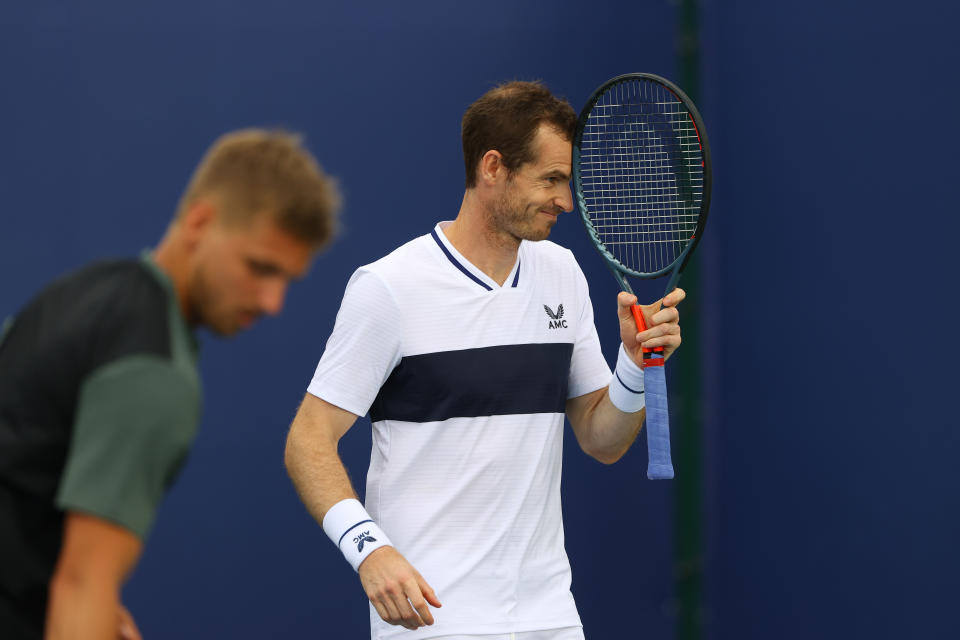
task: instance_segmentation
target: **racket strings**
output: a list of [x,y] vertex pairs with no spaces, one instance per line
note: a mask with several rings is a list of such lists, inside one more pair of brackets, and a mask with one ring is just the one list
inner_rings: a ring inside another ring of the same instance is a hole
[[596,101],[585,124],[579,150],[581,190],[588,217],[603,245],[625,267],[641,273],[654,273],[669,267],[691,241],[699,220],[704,183],[702,150],[695,126],[688,110],[674,94],[657,82],[635,79],[613,86]]

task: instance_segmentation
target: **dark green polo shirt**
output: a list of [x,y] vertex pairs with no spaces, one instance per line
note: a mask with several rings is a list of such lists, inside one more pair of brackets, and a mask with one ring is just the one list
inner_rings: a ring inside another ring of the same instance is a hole
[[182,315],[170,279],[144,254],[141,259],[97,263],[70,274],[48,286],[0,329],[0,625],[4,638],[41,638],[48,587],[61,544],[64,511],[84,512],[121,525],[143,539],[149,531],[160,500],[178,473],[197,431],[201,398],[195,339]]

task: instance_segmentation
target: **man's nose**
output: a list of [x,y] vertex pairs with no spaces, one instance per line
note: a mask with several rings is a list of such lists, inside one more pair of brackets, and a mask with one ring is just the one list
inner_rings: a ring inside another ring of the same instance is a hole
[[567,184],[562,187],[562,193],[555,198],[554,203],[565,212],[569,212],[573,210],[573,200],[569,184]]
[[280,313],[284,303],[287,286],[287,282],[271,282],[264,285],[260,293],[260,308],[262,312],[268,315],[274,316]]

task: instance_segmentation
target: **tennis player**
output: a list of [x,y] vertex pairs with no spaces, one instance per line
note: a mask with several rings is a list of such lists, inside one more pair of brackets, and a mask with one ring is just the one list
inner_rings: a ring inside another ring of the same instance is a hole
[[280,312],[289,282],[305,273],[315,252],[333,237],[338,199],[335,187],[294,135],[249,129],[224,136],[214,144],[196,170],[165,236],[156,248],[134,259],[95,263],[63,277],[44,289],[5,325],[0,340],[0,635],[4,640],[140,638],[135,623],[119,600],[120,589],[139,557],[159,503],[178,472],[198,427],[201,397],[193,331],[200,324],[225,337],[251,326],[260,315]]
[[[681,343],[676,306],[685,296],[679,289],[645,310],[651,329],[639,334],[629,309],[636,298],[620,293],[617,314],[623,343],[614,375],[601,353],[586,281],[571,252],[546,240],[560,213],[571,210],[571,142],[577,119],[571,106],[537,83],[515,82],[494,88],[469,107],[461,124],[467,187],[456,220],[442,223],[376,262],[359,268],[349,280],[335,326],[288,436],[285,463],[304,503],[357,571],[370,602],[373,639],[404,638],[571,640],[585,637],[570,589],[570,566],[564,550],[560,487],[563,424],[566,414],[583,451],[605,463],[615,462],[630,447],[645,420],[640,347],[664,346],[667,358]],[[360,504],[337,453],[338,441],[357,419],[369,411],[373,425],[373,446],[364,506]]]

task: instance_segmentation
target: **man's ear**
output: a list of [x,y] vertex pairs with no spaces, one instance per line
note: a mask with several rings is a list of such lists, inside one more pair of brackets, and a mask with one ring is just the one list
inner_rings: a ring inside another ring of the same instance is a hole
[[214,202],[208,198],[201,198],[190,205],[184,212],[180,222],[183,232],[188,244],[192,248],[197,245],[215,220],[217,211]]
[[483,156],[479,164],[480,180],[486,184],[491,185],[495,184],[497,180],[505,176],[509,169],[504,165],[502,154],[496,150],[489,150]]

